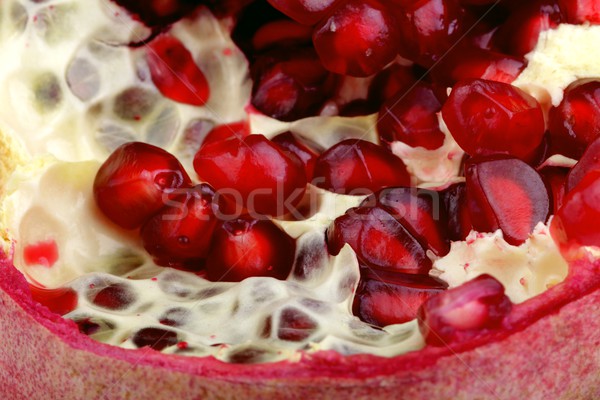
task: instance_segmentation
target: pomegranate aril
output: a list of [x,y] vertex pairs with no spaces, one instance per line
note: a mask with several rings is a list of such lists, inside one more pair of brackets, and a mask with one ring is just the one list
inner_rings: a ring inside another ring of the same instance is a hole
[[491,232],[501,229],[507,242],[516,245],[523,243],[539,222],[546,222],[551,210],[551,202],[547,187],[538,172],[524,162],[515,158],[495,157],[468,159],[465,170],[468,203],[472,225],[478,232]]
[[421,244],[425,248],[429,249],[438,256],[444,256],[449,250],[449,241],[446,233],[447,217],[441,193],[425,189],[406,187],[397,187],[384,189],[364,200],[361,206],[376,204],[387,211],[403,225]]
[[449,239],[455,241],[465,240],[472,228],[472,224],[467,202],[466,184],[463,181],[452,185],[444,189],[441,194],[444,202],[444,206],[448,219],[447,230]]
[[290,154],[298,158],[304,166],[307,179],[310,181],[313,176],[315,163],[322,150],[317,144],[310,141],[295,134],[290,131],[285,132],[277,135],[270,140],[275,143]]
[[302,24],[308,25],[312,25],[316,23],[333,9],[336,4],[344,2],[344,0],[323,0],[319,1],[309,0],[268,0],[270,4],[292,19]]
[[256,32],[252,38],[252,46],[255,51],[262,52],[274,47],[294,47],[310,45],[312,38],[312,28],[286,19],[282,19],[269,22],[260,27]]
[[500,329],[504,318],[509,314],[512,308],[512,303],[504,293],[504,286],[494,278],[488,275],[480,275],[480,276],[457,287],[438,294],[425,301],[418,312],[419,328],[424,337],[427,344],[434,346],[443,346],[471,340],[478,336]]
[[376,207],[362,207],[350,209],[343,215],[334,220],[327,230],[327,241],[330,254],[337,255],[346,243],[350,245],[355,252],[359,260],[367,267],[379,270],[393,271],[408,274],[426,274],[431,267],[431,261],[427,256],[424,248],[410,233],[404,226],[389,213],[381,208]]
[[65,315],[72,311],[77,307],[78,301],[77,293],[72,288],[61,288],[51,289],[43,288],[33,285],[29,285],[29,287],[33,300],[47,307],[51,311],[60,315]]
[[550,108],[548,126],[550,132],[552,151],[576,159],[580,158],[585,150],[592,141],[600,136],[600,80],[590,79],[584,79],[573,82],[565,89],[563,98],[559,106]]
[[217,201],[214,190],[207,184],[200,184],[193,188],[183,189],[163,208],[142,226],[141,235],[143,245],[147,252],[153,256],[155,262],[160,265],[171,266],[188,270],[197,270],[201,268],[203,259],[207,256],[214,229],[221,214],[220,206]]
[[183,167],[174,156],[158,147],[139,142],[131,142],[123,145],[116,149],[107,159],[100,168],[95,178],[93,189],[95,200],[100,210],[113,222],[123,228],[132,229],[139,227],[149,218],[163,207],[171,194],[177,189],[191,186],[191,181]]
[[539,171],[550,190],[551,196],[552,209],[551,214],[556,214],[557,210],[562,206],[564,198],[566,194],[566,185],[567,179],[570,169],[566,167],[554,166],[545,166]]
[[561,250],[568,258],[571,251],[581,246],[600,246],[600,230],[597,228],[600,223],[600,209],[597,204],[600,204],[600,170],[592,170],[568,193],[564,199],[563,205],[557,212],[553,218],[551,224],[551,232],[553,239],[561,246]]
[[581,158],[571,169],[568,174],[565,186],[566,193],[572,191],[589,172],[595,170],[600,170],[600,136],[591,143],[583,154]]
[[404,57],[426,67],[430,67],[458,42],[464,31],[465,10],[454,0],[423,0],[408,2],[403,7],[399,7],[396,11],[401,37],[400,54]]
[[439,148],[443,144],[445,136],[440,128],[437,113],[441,111],[444,99],[440,99],[431,85],[421,82],[406,90],[403,89],[385,102],[379,111],[377,126],[378,133],[382,142],[389,144],[395,141],[401,141],[412,147],[421,147],[431,150]]
[[160,92],[166,97],[174,101],[192,105],[201,106],[208,102],[210,91],[209,86],[205,76],[196,63],[192,55],[179,39],[167,34],[162,34],[150,42],[147,49],[147,60],[152,80]]
[[313,40],[314,46],[325,68],[339,74],[355,76],[369,76],[381,70],[396,57],[398,42],[397,22],[385,5],[375,0],[347,0],[339,4],[328,17],[320,21],[313,33]]
[[311,317],[302,311],[294,308],[285,308],[280,314],[277,335],[278,339],[289,341],[303,341],[307,339],[315,332],[318,327],[318,323]]
[[271,221],[265,219],[257,220],[247,216],[242,217],[223,222],[215,231],[211,248],[206,263],[207,278],[213,281],[240,281],[250,277],[263,276],[284,279],[290,274],[293,264],[296,244],[294,240]]
[[160,351],[168,347],[175,345],[179,342],[177,333],[175,332],[158,328],[147,327],[140,330],[133,335],[132,341],[137,348],[149,347],[155,350]]
[[256,109],[269,116],[284,121],[292,121],[302,118],[316,115],[326,101],[333,95],[337,85],[337,78],[332,74],[324,69],[313,49],[296,47],[274,50],[260,55],[251,66],[251,75],[254,82],[252,98],[252,104]]
[[289,157],[283,150],[262,135],[249,135],[242,140],[235,138],[223,141],[209,143],[201,147],[194,159],[194,168],[200,178],[210,184],[223,196],[238,202],[238,206],[243,208],[254,214],[281,216],[294,211],[294,207],[299,203],[306,189],[307,179],[303,168],[297,166],[301,163],[298,159]]
[[600,23],[600,4],[595,0],[558,0],[559,5],[565,16],[566,22],[573,24],[582,24],[587,23],[596,24]]
[[202,146],[209,143],[216,142],[226,140],[232,138],[237,138],[240,140],[242,140],[250,134],[250,127],[248,121],[240,121],[231,123],[218,125],[216,126],[208,132],[202,142]]
[[449,130],[460,147],[470,155],[507,154],[528,161],[535,156],[537,148],[541,145],[545,129],[544,117],[540,104],[531,96],[520,89],[505,83],[486,80],[477,79],[459,82],[453,89],[442,109],[442,115]]
[[408,90],[417,80],[417,76],[413,66],[406,66],[395,63],[380,72],[374,77],[369,86],[367,99],[369,103],[373,103],[378,108],[385,101],[400,92]]
[[423,279],[408,280],[393,274],[378,271],[372,274],[372,278],[361,279],[355,295],[353,306],[353,313],[363,321],[379,327],[407,322],[416,318],[418,309],[424,301],[440,292],[445,290],[445,286],[427,275],[418,276]]
[[128,285],[121,283],[113,283],[102,286],[95,286],[89,289],[87,295],[88,300],[97,306],[112,310],[120,310],[125,309],[132,305],[137,299],[135,292]]
[[313,181],[316,186],[333,192],[358,195],[370,194],[386,187],[399,186],[410,186],[411,179],[403,161],[385,148],[367,141],[356,139],[347,139],[333,146],[322,154],[317,160],[315,165]]
[[189,14],[196,8],[200,6],[201,1],[195,0],[174,0],[152,1],[128,0],[112,0],[126,9],[146,25],[151,27],[168,25],[180,19]]

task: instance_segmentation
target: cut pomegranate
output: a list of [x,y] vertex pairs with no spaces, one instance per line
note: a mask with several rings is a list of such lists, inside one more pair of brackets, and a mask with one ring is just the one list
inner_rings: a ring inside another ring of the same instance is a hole
[[463,81],[455,85],[448,99],[442,109],[443,118],[456,141],[463,150],[471,155],[507,154],[525,160],[529,160],[533,158],[543,139],[545,128],[544,118],[540,104],[531,96],[516,87],[504,83],[478,79]]
[[149,347],[155,350],[160,351],[167,347],[175,345],[178,343],[178,336],[176,332],[171,331],[158,328],[144,328],[140,330],[133,336],[132,341],[138,348],[145,347]]
[[299,203],[306,189],[307,179],[303,168],[298,168],[299,160],[290,158],[281,148],[261,135],[250,135],[242,140],[235,138],[224,141],[210,143],[201,147],[194,159],[194,168],[200,178],[207,182],[226,198],[231,199],[249,212],[264,215],[281,216],[294,211],[294,207]]
[[180,188],[191,187],[191,181],[183,167],[174,156],[162,149],[145,143],[133,142],[122,145],[113,152],[101,166],[96,176],[93,189],[96,202],[101,211],[114,223],[126,229],[133,229],[139,227],[149,218],[161,209],[174,191]]
[[440,128],[437,113],[441,111],[442,104],[445,99],[439,99],[432,86],[421,82],[407,90],[403,89],[384,103],[379,112],[377,126],[378,133],[382,142],[389,144],[395,141],[401,141],[412,147],[421,147],[431,150],[438,148],[443,144],[445,136]]
[[249,277],[262,276],[284,279],[290,274],[293,265],[295,249],[295,241],[282,230],[269,220],[259,220],[253,219],[248,216],[238,218],[224,222],[216,229],[208,258],[206,264],[207,278],[213,281],[240,281]]
[[333,222],[327,231],[328,250],[333,255],[337,255],[343,246],[347,243],[353,248],[360,262],[369,267],[378,270],[393,271],[408,274],[426,274],[431,267],[431,260],[427,257],[423,247],[402,224],[386,211],[377,207],[366,207],[352,208]]
[[403,7],[399,7],[396,13],[401,35],[401,41],[400,54],[404,57],[426,67],[431,66],[459,41],[464,31],[464,24],[465,12],[456,0],[420,0],[407,2]]
[[566,195],[563,205],[558,211],[552,220],[551,225],[551,232],[554,240],[560,244],[564,254],[568,254],[571,250],[575,250],[581,246],[600,246],[600,230],[597,229],[600,222],[600,211],[598,207],[600,203],[600,170],[593,170],[587,174],[575,188]]
[[317,144],[310,141],[295,134],[290,131],[285,132],[277,135],[270,140],[275,143],[288,153],[298,158],[304,166],[306,176],[309,181],[313,178],[315,163],[322,150]]
[[215,198],[215,191],[208,184],[202,184],[190,189],[184,189],[163,208],[143,225],[141,232],[141,236],[144,247],[159,265],[172,266],[196,271],[202,264],[202,260],[207,256],[212,237],[218,218],[221,214],[220,208]]
[[167,34],[162,34],[150,42],[147,48],[147,60],[152,80],[160,92],[166,97],[174,101],[192,105],[201,106],[208,102],[210,91],[209,86],[204,74],[197,65],[192,55],[184,45],[176,38]]
[[573,24],[593,23],[594,24],[600,23],[600,4],[595,0],[558,0],[559,5],[564,14],[565,14],[566,22]]
[[78,302],[78,298],[77,294],[73,289],[64,287],[63,288],[51,289],[43,288],[30,284],[29,287],[33,300],[47,307],[51,311],[60,315],[64,315],[74,310],[77,306]]
[[444,346],[473,339],[482,334],[501,328],[503,319],[509,314],[512,308],[512,303],[504,293],[504,286],[490,275],[482,275],[457,287],[438,294],[425,301],[418,312],[419,328],[424,337],[427,344],[434,346]]
[[455,241],[465,240],[473,227],[467,201],[466,183],[462,182],[451,185],[442,191],[441,194],[443,199],[448,220],[447,229],[449,239]]
[[371,278],[361,279],[355,295],[353,306],[353,313],[367,323],[380,327],[407,322],[416,318],[418,309],[425,300],[444,290],[445,286],[427,275],[423,275],[411,280],[397,274],[392,274],[378,271],[370,274]]
[[371,205],[375,204],[389,212],[395,218],[420,242],[423,247],[432,251],[438,256],[444,256],[449,250],[449,241],[446,234],[447,216],[441,193],[429,190],[406,187],[397,187],[384,189],[364,200],[361,206]]
[[549,112],[549,129],[551,136],[551,143],[553,151],[572,158],[579,159],[590,143],[600,135],[600,80],[590,79],[584,79],[573,82],[565,89],[563,99],[557,107],[552,107]]
[[411,178],[402,160],[386,149],[370,142],[356,139],[347,139],[335,145],[323,153],[316,161],[313,181],[316,186],[333,192],[360,195],[369,194],[386,187],[399,186],[410,186]]
[[254,82],[252,100],[252,105],[268,116],[284,121],[291,121],[310,116],[316,115],[326,101],[332,96],[337,85],[337,78],[324,69],[312,48],[293,48],[279,49],[260,55],[251,66],[251,74]]
[[348,0],[339,4],[327,18],[322,20],[315,28],[313,35],[314,46],[325,68],[335,73],[356,76],[369,76],[379,71],[394,59],[397,53],[398,38],[397,23],[386,6],[375,0]]
[[128,285],[121,283],[110,283],[102,286],[95,286],[90,288],[87,294],[88,300],[94,304],[100,307],[112,310],[119,310],[126,309],[136,301],[137,297],[134,291]]
[[336,4],[345,1],[343,0],[322,0],[318,1],[310,0],[268,0],[271,5],[279,10],[283,13],[301,24],[312,25],[316,23],[333,9]]
[[600,170],[600,137],[592,142],[582,156],[578,163],[574,165],[568,174],[565,186],[566,193],[572,191],[579,183],[583,179],[585,175],[594,170]]
[[470,216],[474,228],[480,232],[492,232],[501,228],[506,242],[517,245],[523,243],[539,222],[546,222],[551,210],[550,198],[547,187],[538,172],[524,162],[514,158],[492,157],[477,159],[470,159],[465,166],[466,185]]

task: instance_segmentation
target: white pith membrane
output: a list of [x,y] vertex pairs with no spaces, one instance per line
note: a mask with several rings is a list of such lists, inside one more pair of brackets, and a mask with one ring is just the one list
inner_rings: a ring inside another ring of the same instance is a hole
[[[58,0],[42,2],[7,0],[0,2],[0,73],[0,131],[18,139],[17,158],[24,160],[7,183],[3,197],[1,219],[7,250],[14,246],[14,264],[32,282],[51,288],[70,286],[80,294],[77,309],[64,317],[76,320],[85,318],[101,327],[90,337],[114,345],[133,349],[132,336],[142,328],[158,328],[176,332],[179,344],[166,347],[163,352],[215,357],[234,362],[239,354],[252,354],[252,363],[296,358],[300,352],[333,349],[344,354],[367,353],[390,357],[425,346],[415,321],[378,329],[362,322],[351,314],[352,297],[359,279],[358,261],[348,245],[335,258],[326,254],[323,232],[335,218],[359,203],[363,198],[337,195],[309,186],[311,217],[303,221],[275,221],[297,240],[297,253],[309,253],[314,265],[312,274],[300,279],[293,274],[285,282],[269,278],[251,278],[239,283],[213,283],[186,272],[156,266],[142,248],[138,236],[118,229],[100,215],[95,207],[91,189],[96,170],[113,149],[126,141],[139,140],[158,145],[175,154],[194,178],[191,161],[204,135],[215,125],[245,119],[251,87],[245,58],[229,38],[230,21],[216,21],[208,11],[201,11],[195,19],[178,22],[171,31],[191,51],[210,83],[211,97],[205,108],[182,105],[163,98],[151,82],[142,47],[134,49],[125,44],[143,40],[149,33],[108,0]],[[568,269],[543,224],[539,224],[529,240],[517,247],[505,243],[500,232],[485,234],[474,232],[463,242],[454,242],[450,254],[434,261],[433,273],[453,287],[486,272],[502,282],[510,299],[517,304],[564,280]],[[600,62],[580,62],[588,55],[586,44],[570,39],[585,30],[588,43],[598,43],[600,28],[564,26],[542,34],[537,51],[530,55],[530,65],[515,83],[546,104],[559,101],[563,89],[576,78],[600,76]],[[375,115],[354,118],[314,117],[286,124],[254,113],[250,117],[252,131],[270,137],[289,129],[327,147],[352,136],[376,142]],[[442,148],[432,151],[395,143],[392,150],[401,157],[420,186],[441,187],[457,180],[462,152],[448,133]],[[126,308],[111,311],[93,304],[87,298],[106,284],[119,282],[131,289],[133,299]],[[26,246],[56,242],[59,258],[52,266],[26,263],[24,252]],[[316,327],[298,341],[284,340],[290,318],[312,319]],[[567,42],[574,65],[557,65],[559,58],[552,56]],[[546,81],[549,67],[559,78]],[[544,68],[546,59],[556,60]],[[167,318],[169,326],[159,323]]]

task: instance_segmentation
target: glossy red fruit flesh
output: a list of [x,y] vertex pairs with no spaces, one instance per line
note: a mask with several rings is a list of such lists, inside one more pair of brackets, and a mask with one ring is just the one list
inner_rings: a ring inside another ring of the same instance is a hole
[[362,277],[357,289],[353,305],[353,313],[363,321],[379,327],[407,322],[416,318],[418,310],[422,303],[431,297],[445,290],[445,286],[427,275],[417,276],[412,279],[396,274],[392,274],[380,271],[369,273],[369,278]]
[[595,24],[600,23],[600,4],[595,0],[558,0],[559,5],[564,14],[565,14],[566,22],[573,24],[577,24],[590,23]]
[[500,27],[494,36],[494,42],[501,51],[517,56],[523,56],[533,50],[537,43],[540,32],[550,29],[556,28],[562,19],[561,11],[556,0],[539,0],[526,4],[512,12],[508,18]]
[[308,181],[312,180],[315,164],[318,157],[322,151],[318,145],[298,136],[290,131],[286,131],[273,137],[271,141],[276,144],[290,154],[298,158],[304,166],[305,171]]
[[464,31],[464,24],[465,12],[456,0],[422,0],[409,2],[403,7],[399,7],[396,11],[401,37],[400,55],[425,67],[430,67],[450,50],[459,40]]
[[126,9],[146,25],[151,27],[167,25],[176,21],[191,13],[195,8],[199,7],[201,1],[197,0],[174,0],[152,1],[128,0],[112,0]]
[[239,206],[237,210],[238,215],[242,208],[253,214],[280,216],[295,211],[295,207],[300,201],[306,189],[307,179],[303,168],[298,168],[298,160],[290,158],[281,148],[261,135],[250,135],[242,140],[234,138],[224,141],[210,143],[201,147],[194,159],[194,168],[201,180],[205,181],[215,188],[220,194]]
[[308,45],[312,44],[312,28],[286,19],[282,19],[268,22],[260,27],[256,32],[252,38],[252,46],[255,51],[260,52],[276,47],[294,47]]
[[501,328],[503,320],[510,312],[512,308],[512,303],[504,293],[504,286],[494,278],[488,275],[480,275],[480,276],[459,286],[432,297],[423,304],[418,312],[419,328],[424,337],[427,344],[434,346],[446,346],[453,343],[471,340],[484,333]]
[[333,146],[322,154],[316,161],[313,181],[316,186],[333,192],[360,195],[369,194],[386,187],[399,186],[410,186],[411,178],[402,160],[386,149],[370,142],[356,139],[347,139]]
[[447,230],[449,240],[456,241],[465,240],[473,227],[467,201],[467,196],[466,185],[463,181],[452,185],[444,189],[441,193],[448,219]]
[[232,123],[218,125],[208,132],[206,136],[202,142],[202,146],[209,143],[221,141],[226,140],[232,138],[236,138],[242,140],[250,134],[250,127],[248,121],[240,121]]
[[251,75],[254,82],[252,98],[252,104],[256,109],[269,116],[284,121],[292,121],[302,118],[316,115],[328,99],[332,96],[337,85],[337,78],[324,69],[314,51],[309,48],[288,48],[274,50],[259,56],[251,66]]
[[54,289],[41,288],[41,287],[29,284],[29,287],[33,300],[45,306],[51,311],[60,315],[64,315],[74,310],[77,306],[78,302],[78,298],[77,294],[73,289],[66,287]]
[[378,134],[382,142],[389,144],[395,141],[401,141],[412,147],[421,147],[431,150],[439,148],[443,144],[445,136],[440,128],[437,113],[441,111],[442,104],[445,99],[439,99],[437,94],[431,85],[421,82],[406,90],[402,90],[385,102],[379,111],[377,125]]
[[375,104],[378,108],[383,102],[402,91],[406,92],[410,88],[417,82],[417,74],[412,66],[406,66],[395,63],[375,75],[369,86],[367,99],[369,103]]
[[550,132],[553,151],[572,158],[579,159],[590,143],[600,135],[600,80],[584,79],[572,83],[565,89],[563,99],[559,105],[550,109],[548,127]]
[[518,88],[505,83],[478,79],[459,82],[453,89],[442,109],[442,114],[449,130],[461,148],[471,155],[508,154],[524,160],[529,160],[533,158],[542,141],[545,129],[543,113],[540,105],[534,98]]
[[565,186],[566,193],[572,191],[589,172],[595,170],[600,170],[600,137],[592,142],[588,147],[577,164],[572,167],[568,174]]
[[410,187],[397,187],[393,188],[386,188],[364,200],[361,206],[376,205],[386,210],[406,228],[421,244],[425,248],[429,249],[438,256],[443,256],[448,253],[450,247],[446,232],[447,218],[445,207],[441,193],[425,189]]
[[308,0],[268,0],[270,4],[292,19],[302,24],[311,25],[317,23],[320,19],[324,17],[335,7],[336,3],[341,3],[345,0],[324,0],[320,1]]
[[334,220],[327,230],[327,243],[330,254],[337,255],[343,246],[347,243],[353,248],[360,262],[367,267],[379,270],[393,271],[408,274],[427,274],[431,266],[431,261],[427,256],[424,248],[410,233],[402,224],[386,211],[376,206],[353,208]]
[[598,206],[600,203],[600,170],[593,170],[586,175],[572,191],[568,193],[564,200],[563,206],[561,207],[553,218],[551,224],[551,232],[554,239],[564,249],[563,253],[568,255],[572,250],[576,250],[581,246],[600,246],[600,232],[597,227],[600,222],[600,209]]
[[101,166],[95,178],[93,189],[96,203],[101,211],[113,222],[123,228],[130,229],[137,228],[164,206],[170,195],[177,189],[191,186],[191,181],[183,167],[174,156],[162,149],[145,143],[137,142],[132,142],[123,145],[116,149]]
[[177,102],[198,106],[202,106],[208,101],[210,93],[209,85],[204,74],[198,66],[189,50],[176,38],[168,34],[162,34],[150,42],[147,48],[147,60],[152,80],[160,92],[166,97]]
[[562,206],[566,192],[566,185],[568,174],[573,170],[566,167],[554,166],[545,166],[538,171],[546,183],[549,190],[550,188],[552,209],[551,214],[554,215]]
[[213,281],[240,281],[247,278],[261,276],[285,279],[290,273],[293,265],[295,250],[295,241],[269,219],[257,220],[247,216],[242,217],[223,222],[215,231],[211,249],[206,264],[207,278]]
[[397,23],[386,6],[375,0],[349,0],[339,4],[331,14],[317,25],[313,33],[313,40],[314,46],[325,68],[339,74],[355,76],[369,76],[381,70],[396,57],[398,40]]
[[523,161],[513,158],[490,157],[492,158],[470,159],[465,166],[466,186],[470,216],[474,228],[480,232],[492,232],[500,228],[507,242],[516,245],[523,243],[539,222],[546,222],[551,210],[550,196],[547,188],[539,173]]
[[192,270],[197,270],[202,266],[202,262],[208,254],[213,232],[221,215],[220,207],[214,191],[208,184],[200,184],[193,188],[183,189],[156,214],[145,223],[141,230],[142,243],[147,252],[152,256],[157,264]]

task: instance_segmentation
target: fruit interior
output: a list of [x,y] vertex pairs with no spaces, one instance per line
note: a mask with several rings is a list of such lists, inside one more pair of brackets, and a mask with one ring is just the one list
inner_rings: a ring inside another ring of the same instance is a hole
[[[285,122],[270,118],[248,106],[252,90],[247,59],[230,39],[231,19],[217,19],[203,7],[194,17],[176,22],[170,30],[195,56],[211,87],[209,102],[200,107],[174,102],[161,95],[151,80],[144,48],[129,46],[150,36],[150,31],[111,2],[27,1],[11,0],[0,4],[0,53],[7,55],[0,66],[0,131],[16,140],[11,149],[16,165],[4,188],[2,214],[7,250],[15,264],[33,286],[45,288],[60,301],[55,288],[72,288],[77,294],[77,307],[64,316],[77,322],[81,331],[100,341],[128,348],[150,345],[164,352],[201,356],[210,355],[232,362],[259,362],[298,358],[299,351],[335,350],[343,354],[366,353],[390,357],[424,347],[425,343],[415,320],[378,328],[355,317],[351,310],[360,275],[358,258],[348,244],[336,255],[328,254],[325,244],[325,231],[335,219],[361,203],[365,197],[336,194],[309,184],[303,204],[310,210],[304,220],[273,219],[296,241],[296,255],[310,253],[309,274],[292,273],[286,281],[257,276],[240,282],[211,282],[192,273],[156,265],[143,248],[139,237],[114,226],[97,209],[92,196],[92,183],[101,164],[115,148],[128,141],[144,141],[163,148],[176,155],[190,175],[194,177],[193,156],[207,133],[215,126],[248,119],[251,131],[271,138],[289,129],[327,149],[349,137],[378,143],[376,114],[358,117],[320,116]],[[569,270],[543,222],[521,246],[505,242],[500,231],[493,233],[472,232],[465,240],[452,242],[450,252],[442,257],[427,252],[434,264],[431,273],[453,288],[484,273],[499,279],[512,303],[522,303],[564,280]],[[599,64],[582,62],[586,49],[600,34],[596,27],[563,26],[543,33],[536,52],[529,55],[529,65],[514,83],[538,99],[544,108],[560,102],[564,88],[576,78],[600,76]],[[390,146],[420,186],[438,188],[464,180],[459,176],[463,153],[442,123],[444,143],[433,151],[396,141]],[[350,99],[364,97],[368,80],[349,80],[341,92]],[[555,156],[553,163],[571,165],[574,161]],[[113,293],[105,303],[97,299],[101,291]],[[564,43],[569,43],[570,56],[564,56]]]

